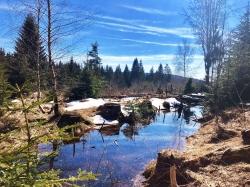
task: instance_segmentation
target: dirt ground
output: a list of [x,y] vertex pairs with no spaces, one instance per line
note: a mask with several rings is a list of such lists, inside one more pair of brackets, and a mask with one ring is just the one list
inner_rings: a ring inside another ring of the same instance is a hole
[[157,161],[151,162],[145,170],[144,175],[147,179],[145,186],[159,187],[162,186],[170,186],[170,174],[169,170],[171,165],[176,165],[177,183],[181,186],[191,186],[214,187],[250,187],[250,145],[244,144],[241,133],[243,130],[250,129],[250,110],[231,109],[225,112],[219,117],[202,124],[202,126],[196,134],[188,138],[187,139],[187,143],[186,150],[182,152],[178,152],[170,150],[164,150],[158,154]]

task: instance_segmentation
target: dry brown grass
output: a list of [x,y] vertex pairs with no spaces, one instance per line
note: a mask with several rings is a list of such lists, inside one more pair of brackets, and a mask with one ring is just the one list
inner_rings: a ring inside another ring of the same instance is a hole
[[[180,174],[186,174],[193,179],[189,182],[194,186],[199,186],[206,187],[210,186],[227,187],[249,186],[250,174],[250,146],[244,145],[241,136],[241,130],[250,129],[250,110],[241,111],[238,109],[232,109],[225,112],[223,117],[219,117],[218,120],[214,119],[202,125],[202,126],[196,134],[188,138],[187,139],[187,143],[186,150],[180,154],[186,159],[179,165],[182,169]],[[154,186],[160,184],[156,186],[163,186],[167,181],[157,180],[160,174],[156,172],[158,167],[164,167],[164,163],[159,163],[159,157],[157,165],[154,169],[151,163],[146,171],[151,174],[151,179],[149,180],[149,186]],[[213,142],[212,140],[218,132],[218,125],[227,132],[235,131],[235,135],[227,139],[223,139]],[[164,154],[167,160],[169,156],[169,150],[161,151],[161,160],[164,160]],[[150,180],[155,182],[150,184]],[[166,165],[165,170],[169,169]],[[152,180],[154,177],[156,180]],[[179,158],[177,154],[177,158]]]

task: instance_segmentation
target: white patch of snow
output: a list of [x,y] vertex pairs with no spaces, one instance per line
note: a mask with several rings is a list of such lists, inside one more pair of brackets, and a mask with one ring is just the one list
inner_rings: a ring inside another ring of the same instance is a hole
[[102,99],[97,99],[89,98],[83,101],[74,101],[66,104],[66,106],[65,110],[67,111],[71,111],[85,109],[92,108],[96,108],[100,106],[105,104],[106,102]]
[[157,108],[158,109],[159,108],[163,108],[164,99],[163,101],[163,99],[155,98],[151,98],[150,100],[153,106]]
[[173,107],[175,103],[176,104],[180,104],[180,102],[175,98],[160,99],[158,98],[151,98],[150,100],[153,106],[157,108],[161,107],[159,108],[163,109],[164,108],[163,105],[164,102],[169,102],[170,106]]
[[124,117],[128,117],[130,113],[130,111],[127,111],[129,110],[125,107],[127,106],[121,105],[121,112],[123,113]]
[[132,101],[138,99],[138,97],[127,97],[123,98],[119,101],[122,102],[127,102]]
[[205,94],[203,93],[193,93],[189,95],[192,95],[190,96],[197,97],[205,97]]
[[165,101],[170,103],[171,108],[172,107],[176,104],[180,104],[180,102],[175,98],[167,98]]
[[18,99],[15,99],[10,102],[14,103],[20,103],[22,102]]
[[109,120],[105,120],[102,116],[98,115],[95,116],[90,118],[93,123],[97,125],[100,125],[104,123],[104,125],[115,125],[119,124],[118,120],[111,121]]

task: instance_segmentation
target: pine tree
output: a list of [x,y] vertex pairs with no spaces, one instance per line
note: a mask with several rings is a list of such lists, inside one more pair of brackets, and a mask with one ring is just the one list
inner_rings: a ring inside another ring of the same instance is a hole
[[137,58],[135,58],[132,66],[131,73],[131,83],[136,82],[138,82],[139,78],[140,70],[140,66]]
[[[44,49],[40,40],[40,38],[37,25],[34,17],[32,14],[28,14],[24,21],[23,25],[19,34],[19,38],[17,39],[15,48],[16,58],[16,66],[12,68],[17,68],[24,74],[23,77],[27,80],[36,76],[37,66],[37,56],[39,53],[39,58],[43,68],[44,67],[45,67],[46,56],[44,50]],[[16,84],[19,81],[17,80]]]
[[172,72],[170,67],[167,63],[164,68],[165,79],[167,83],[171,81]]
[[189,78],[188,81],[185,86],[184,93],[185,94],[189,94],[193,92],[194,90],[194,88],[192,82],[193,82],[192,78]]
[[164,65],[160,64],[156,73],[156,79],[160,85],[161,85],[164,78],[164,73],[163,66]]
[[105,69],[105,79],[109,82],[111,82],[112,81],[114,72],[112,67],[107,65]]
[[123,87],[124,85],[124,78],[119,64],[116,68],[116,69],[114,73],[114,80],[118,86],[119,87]]
[[124,80],[127,87],[130,87],[131,86],[130,73],[131,73],[127,65],[126,64],[123,74]]
[[92,49],[88,52],[87,57],[87,61],[86,66],[87,66],[89,70],[94,71],[98,71],[100,67],[101,63],[101,58],[99,56],[99,52],[98,50],[99,44],[96,42],[92,44]]
[[250,90],[250,52],[249,54],[250,48],[250,7],[248,4],[248,6],[245,13],[241,19],[240,23],[236,30],[234,34],[234,39],[230,54],[229,62],[226,67],[227,68],[225,76],[226,79],[230,79],[227,81],[227,85],[223,85],[230,88],[230,83],[231,85],[231,90],[228,92],[232,94],[230,95],[234,95],[234,99],[239,101],[241,100],[246,101],[250,101],[250,94],[249,96]]
[[155,75],[153,66],[150,70],[148,77],[148,81],[154,81]]
[[140,60],[139,67],[139,79],[140,81],[144,81],[145,77],[144,66],[143,68],[142,60]]

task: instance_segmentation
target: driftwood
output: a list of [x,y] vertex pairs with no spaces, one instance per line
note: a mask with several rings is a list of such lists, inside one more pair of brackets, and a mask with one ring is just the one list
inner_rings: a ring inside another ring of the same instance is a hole
[[170,167],[170,181],[171,187],[177,187],[178,186],[176,178],[176,166],[174,165]]

